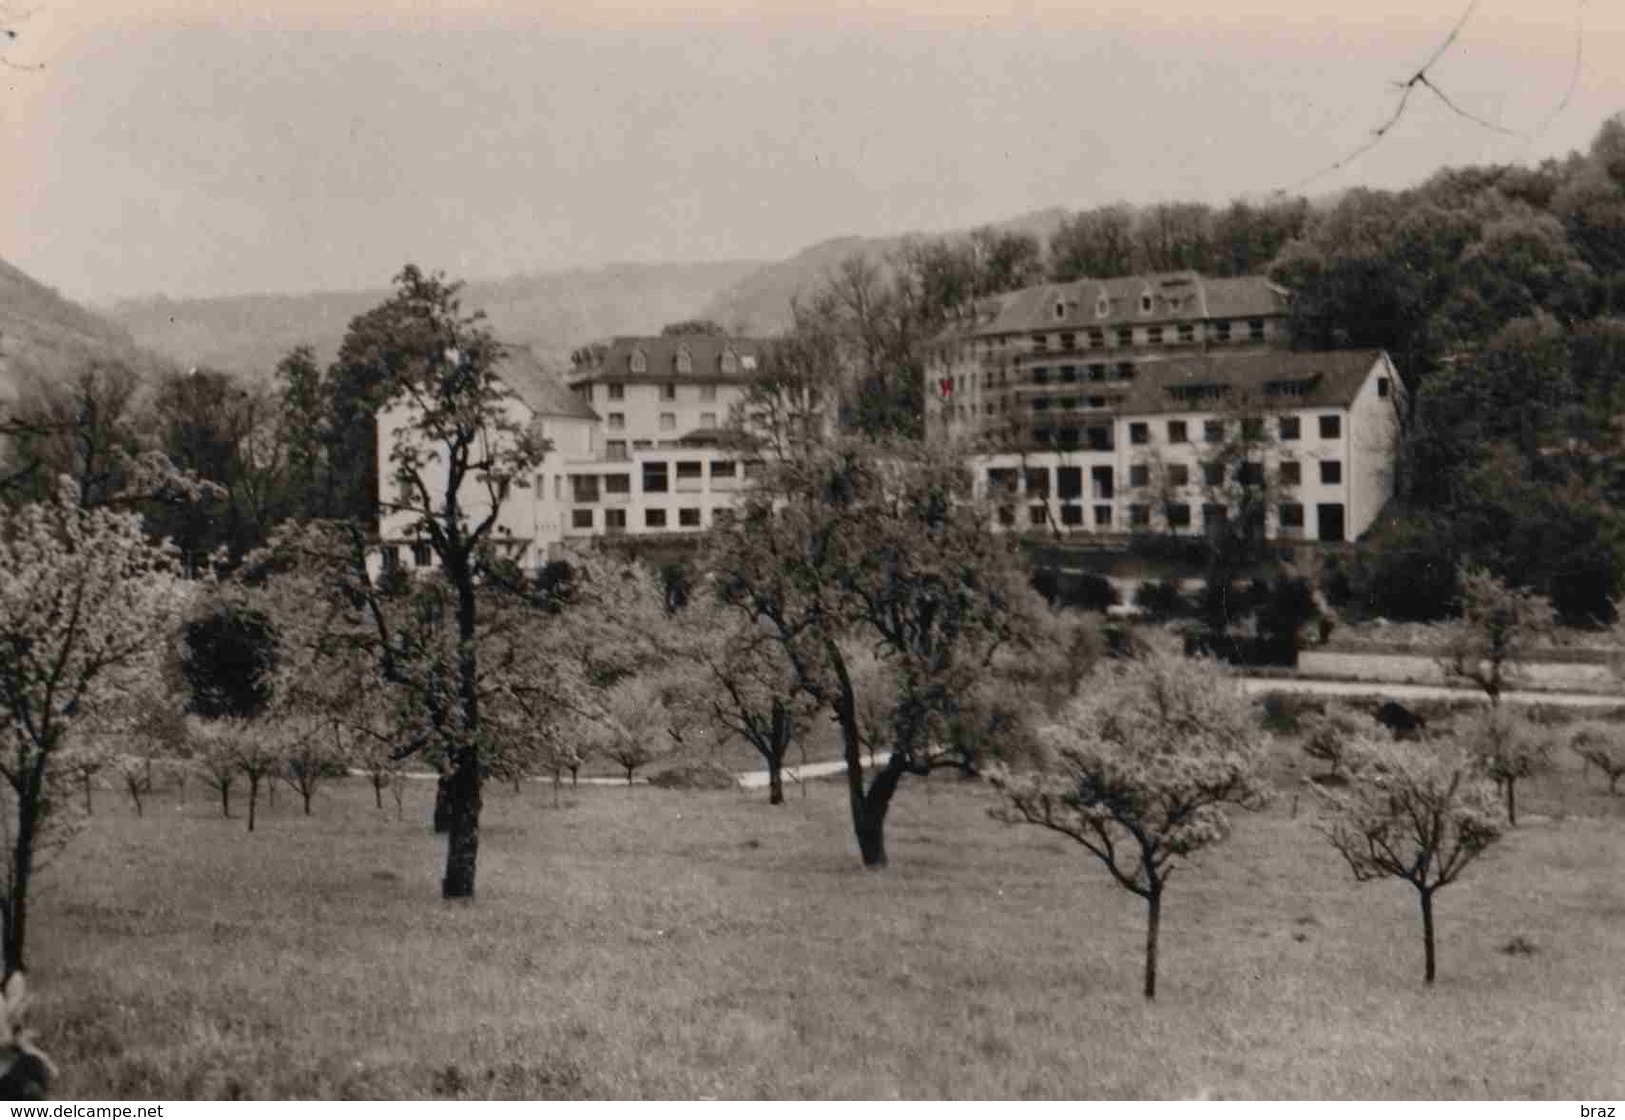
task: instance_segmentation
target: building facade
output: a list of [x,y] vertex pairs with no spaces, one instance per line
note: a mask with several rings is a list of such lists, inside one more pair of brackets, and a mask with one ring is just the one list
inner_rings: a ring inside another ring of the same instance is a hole
[[[735,496],[760,465],[724,432],[733,405],[742,398],[762,359],[763,341],[699,336],[684,338],[623,338],[578,354],[572,375],[562,384],[524,347],[512,347],[496,373],[512,391],[509,420],[546,439],[548,450],[530,478],[516,480],[501,503],[491,539],[525,568],[545,563],[561,542],[600,536],[702,533],[732,506]],[[415,515],[401,512],[390,490],[395,486],[390,458],[397,434],[411,419],[409,409],[399,404],[379,414],[380,566],[411,570],[435,565],[431,548],[414,530]],[[490,508],[482,487],[469,485],[459,501],[474,519]],[[430,463],[430,489],[445,485]]]
[[1184,272],[1039,285],[990,299],[936,340],[927,364],[927,431],[955,438],[1030,450],[1100,446],[1135,383],[1163,362],[1207,353],[1248,353],[1284,348],[1288,342],[1289,293],[1263,277],[1211,278]]
[[993,504],[996,524],[1013,529],[1064,534],[1129,535],[1144,533],[1195,535],[1211,532],[1244,505],[1262,514],[1267,538],[1332,543],[1354,540],[1373,523],[1393,493],[1404,386],[1389,357],[1381,351],[1298,352],[1281,350],[1244,354],[1209,354],[1165,361],[1138,377],[1111,414],[1095,421],[1092,437],[1080,447],[984,449],[973,456],[977,491]]
[[[1037,286],[994,299],[936,339],[926,365],[927,435],[963,446],[980,496],[1003,529],[1063,536],[1197,535],[1212,531],[1242,507],[1263,518],[1267,538],[1334,543],[1355,539],[1374,522],[1393,492],[1405,387],[1387,354],[1373,350],[1306,352],[1288,348],[1288,294],[1263,278],[1211,279],[1182,273]],[[562,542],[604,536],[701,534],[726,516],[760,463],[725,427],[764,362],[766,342],[754,338],[627,336],[577,353],[572,373],[561,383],[522,347],[511,350],[499,375],[514,390],[512,418],[546,438],[550,448],[531,477],[516,483],[501,505],[495,539],[526,567],[542,564]],[[383,562],[410,569],[434,563],[426,542],[415,539],[410,516],[393,511],[381,493]],[[388,410],[380,415],[379,478],[389,487],[391,435],[408,417]],[[1250,485],[1258,501],[1235,501],[1237,484]],[[477,514],[482,494],[464,499]]]

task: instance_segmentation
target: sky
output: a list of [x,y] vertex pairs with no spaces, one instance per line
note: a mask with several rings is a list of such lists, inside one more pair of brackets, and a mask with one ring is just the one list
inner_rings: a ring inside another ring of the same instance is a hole
[[1427,76],[1465,111],[1521,135],[1507,135],[1468,121],[1418,89],[1405,115],[1377,148],[1327,173],[1391,114],[1400,82],[1420,68],[1465,10],[1468,0],[1081,0],[1066,5],[956,0],[694,0],[680,8],[622,0],[567,4],[539,0],[0,0],[18,34],[0,66],[0,256],[78,301],[382,287],[406,259],[471,279],[622,262],[778,259],[829,237],[959,229],[1048,207],[1261,197],[1283,188],[1316,195],[1352,186],[1405,187],[1452,163],[1531,162],[1587,146],[1605,117],[1625,108],[1625,4],[1615,0],[1477,0],[1459,36]]

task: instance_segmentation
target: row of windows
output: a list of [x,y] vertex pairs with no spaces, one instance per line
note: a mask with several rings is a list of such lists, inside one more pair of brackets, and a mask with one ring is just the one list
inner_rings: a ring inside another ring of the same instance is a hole
[[[1296,486],[1302,483],[1302,464],[1294,460],[1286,460],[1279,463],[1277,479],[1279,484],[1285,486]],[[1265,484],[1263,464],[1248,462],[1240,464],[1238,480],[1242,486],[1259,486]],[[1342,481],[1342,465],[1340,460],[1323,460],[1318,463],[1320,482],[1324,485],[1339,485]],[[1171,464],[1166,467],[1165,480],[1168,487],[1177,488],[1190,484],[1190,471],[1187,464]],[[1225,463],[1201,463],[1203,483],[1209,486],[1222,486],[1226,478]],[[1151,473],[1149,464],[1134,464],[1129,469],[1129,484],[1133,487],[1145,487],[1151,485]]]
[[[991,494],[1015,495],[1018,483],[1023,483],[1026,496],[1044,498],[1049,497],[1050,469],[1043,467],[1024,468],[990,468],[987,472],[988,489]],[[1082,494],[1083,468],[1062,466],[1056,469],[1057,493],[1062,500],[1078,497]],[[1090,477],[1097,497],[1112,497],[1113,468],[1104,466],[1092,468]],[[1190,485],[1191,473],[1189,464],[1168,464],[1164,479],[1171,489]],[[1300,486],[1302,479],[1301,463],[1290,460],[1279,463],[1278,483],[1287,486]],[[1340,460],[1325,460],[1318,464],[1321,484],[1336,485],[1342,483],[1342,465]],[[1204,485],[1219,486],[1224,484],[1227,472],[1224,463],[1201,463]],[[1238,480],[1241,485],[1264,485],[1263,464],[1242,463]],[[1129,467],[1129,487],[1142,488],[1152,485],[1151,470],[1149,464],[1134,464]]]
[[1090,409],[1104,409],[1109,405],[1106,397],[1092,396],[1084,398],[1071,397],[1052,399],[1048,397],[1038,397],[1033,399],[1031,406],[1034,411],[1041,412],[1050,410],[1052,406],[1063,411],[1077,410],[1080,406]]
[[[697,489],[706,477],[706,463],[696,460],[686,460],[673,463],[663,461],[647,461],[641,464],[640,493],[669,493],[674,479],[678,490]],[[569,475],[573,501],[578,502],[597,502],[602,495],[622,497],[631,495],[631,473],[601,473]],[[714,485],[719,481],[736,482],[742,475],[746,479],[755,478],[764,467],[759,461],[740,462],[719,459],[710,461],[709,476]]]
[[[588,403],[593,403],[601,386],[604,391],[604,398],[610,402],[620,402],[626,399],[626,384],[621,382],[606,382],[600,386],[591,382],[578,386],[578,390]],[[677,387],[675,383],[668,382],[658,385],[658,398],[663,401],[675,401],[677,397]],[[700,384],[699,388],[699,398],[702,403],[717,401],[718,387],[714,384]]]
[[[1324,541],[1341,541],[1344,533],[1344,506],[1340,503],[1324,503],[1317,506],[1320,539]],[[1305,526],[1305,508],[1300,502],[1282,502],[1275,507],[1280,535],[1289,537],[1300,536]],[[1177,531],[1191,528],[1193,520],[1193,507],[1187,503],[1167,503],[1158,507],[1169,528]],[[1215,532],[1229,523],[1229,509],[1225,505],[1208,503],[1200,506],[1204,531]],[[1126,525],[1133,530],[1146,530],[1151,527],[1153,506],[1136,502],[1125,507]],[[1059,521],[1062,527],[1081,527],[1084,523],[1085,506],[1069,502],[1059,507]],[[1030,527],[1039,528],[1050,526],[1051,513],[1048,505],[1028,506],[1027,519]],[[1094,527],[1109,530],[1113,523],[1113,507],[1107,503],[1091,506]],[[996,522],[1003,527],[1013,527],[1016,522],[1015,506],[1005,505],[996,508]],[[1262,510],[1254,516],[1262,520]]]
[[[1040,352],[1050,351],[1052,336],[1057,350],[1061,352],[1106,347],[1108,334],[1104,328],[1093,327],[1080,334],[1073,332],[1061,332],[1054,336],[1044,333],[1031,334],[1032,350]],[[1196,323],[1176,323],[1171,333],[1162,325],[1138,328],[1146,344],[1155,346],[1173,342],[1186,345],[1196,342]],[[1237,326],[1231,320],[1218,320],[1207,323],[1209,337],[1215,341],[1228,342],[1237,334]],[[1112,330],[1110,336],[1117,347],[1134,346],[1136,328],[1123,325]],[[1247,320],[1245,327],[1249,341],[1263,341],[1267,334],[1265,319]]]
[[[618,508],[609,508],[602,511],[604,515],[603,528],[610,532],[623,531],[628,527],[627,510]],[[596,511],[591,508],[577,508],[571,512],[571,527],[575,530],[593,530],[596,526]],[[677,509],[676,527],[697,529],[702,527],[702,511],[697,506]],[[671,526],[666,509],[652,508],[643,511],[643,524],[645,528],[665,529]],[[732,511],[718,510],[713,513],[713,521],[720,522]]]
[[[1062,383],[1072,383],[1084,378],[1092,382],[1110,381],[1125,382],[1134,380],[1136,368],[1133,362],[1121,362],[1111,366],[1104,363],[1094,363],[1084,367],[1072,365],[1062,365],[1056,368],[1057,379]],[[1050,380],[1050,368],[1046,366],[1035,366],[1030,369],[1031,383],[1037,385],[1049,384]]]
[[[1282,416],[1277,418],[1277,437],[1283,441],[1298,441],[1301,437],[1301,419],[1297,416]],[[1318,430],[1321,439],[1336,439],[1341,437],[1341,414],[1323,414],[1318,417]],[[1245,442],[1264,439],[1264,419],[1255,417],[1242,419],[1240,423],[1240,436]],[[1223,442],[1228,429],[1226,422],[1219,420],[1203,421],[1203,441],[1210,443]],[[1168,420],[1167,425],[1167,438],[1170,443],[1189,443],[1189,422],[1185,420]],[[1129,427],[1130,444],[1144,445],[1149,443],[1151,432],[1149,422],[1130,422]]]
[[[755,356],[750,354],[738,355],[731,350],[722,352],[718,360],[718,369],[725,374],[735,374],[742,370],[749,371],[755,369],[757,364]],[[694,365],[692,356],[689,350],[682,348],[673,356],[673,368],[678,374],[689,375],[693,373]],[[648,372],[648,363],[647,354],[641,349],[636,349],[628,357],[628,367],[633,374],[643,374]]]
[[[609,431],[624,431],[626,426],[626,414],[621,412],[609,412],[607,416],[607,426]],[[659,431],[674,431],[677,425],[676,413],[663,412],[658,415]],[[714,412],[701,412],[699,419],[699,427],[703,429],[713,429],[717,427],[718,414]]]

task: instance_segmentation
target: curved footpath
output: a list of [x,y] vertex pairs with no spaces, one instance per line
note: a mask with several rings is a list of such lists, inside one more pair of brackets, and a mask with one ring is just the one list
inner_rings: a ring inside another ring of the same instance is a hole
[[[1481,690],[1412,684],[1273,677],[1241,677],[1241,688],[1251,696],[1275,692],[1380,700],[1464,699],[1471,702],[1484,702],[1488,699]],[[1592,708],[1625,707],[1625,695],[1537,691],[1504,691],[1501,698],[1508,704],[1540,704]],[[788,783],[845,773],[845,760],[838,759],[783,768],[784,781]],[[754,790],[767,788],[768,776],[765,767],[734,773],[735,780],[741,789]],[[593,776],[578,778],[578,785],[605,786],[627,786],[625,777]],[[883,765],[889,757],[888,751],[875,754],[873,765]],[[414,772],[406,776],[430,780],[434,774]],[[532,776],[526,782],[545,783],[552,779]],[[648,779],[640,775],[634,778],[633,785],[647,784]],[[351,770],[353,775],[365,778],[365,771]]]

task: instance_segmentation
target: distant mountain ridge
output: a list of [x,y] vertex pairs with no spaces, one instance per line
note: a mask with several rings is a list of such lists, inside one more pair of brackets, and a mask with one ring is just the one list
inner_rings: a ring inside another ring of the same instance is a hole
[[142,350],[127,329],[70,300],[0,259],[0,400],[12,398],[25,380],[36,377],[48,381],[60,381],[91,365],[109,362],[129,366],[137,372],[150,375],[166,365],[159,357]]
[[[933,234],[909,234],[872,238],[850,236],[831,239],[813,245],[793,256],[758,269],[718,295],[700,312],[701,317],[715,320],[739,334],[772,335],[789,327],[791,300],[808,295],[845,260],[858,254],[878,261],[910,241],[966,235],[969,230]],[[1032,234],[1044,246],[1072,213],[1058,207],[1036,211],[1004,221],[987,224],[997,230]]]
[[[885,257],[914,237],[952,236],[956,234],[923,234],[867,238],[851,236],[825,240],[777,263],[736,261],[699,264],[624,264],[467,282],[464,306],[485,309],[499,338],[529,347],[549,368],[566,369],[571,350],[616,335],[654,334],[670,322],[709,317],[736,334],[771,335],[789,326],[791,299],[808,293],[849,256]],[[311,345],[323,363],[334,356],[350,320],[390,296],[388,287],[365,290],[177,299],[156,296],[122,300],[108,309],[108,316],[128,331],[139,344],[183,364],[210,367],[258,379],[269,377],[277,362],[296,345]],[[991,225],[1031,233],[1044,244],[1070,214],[1056,207]]]
[[[586,343],[617,334],[653,334],[667,323],[694,318],[713,296],[761,268],[761,261],[694,264],[623,264],[467,282],[462,296],[465,309],[484,309],[498,338],[528,347],[546,363],[559,369],[567,365],[569,351]],[[332,360],[351,320],[390,297],[390,288],[364,290],[178,299],[157,296],[123,300],[110,307],[107,315],[131,334],[138,343],[182,363],[218,369],[257,380],[269,378],[277,362],[294,346],[312,345],[320,362]]]

